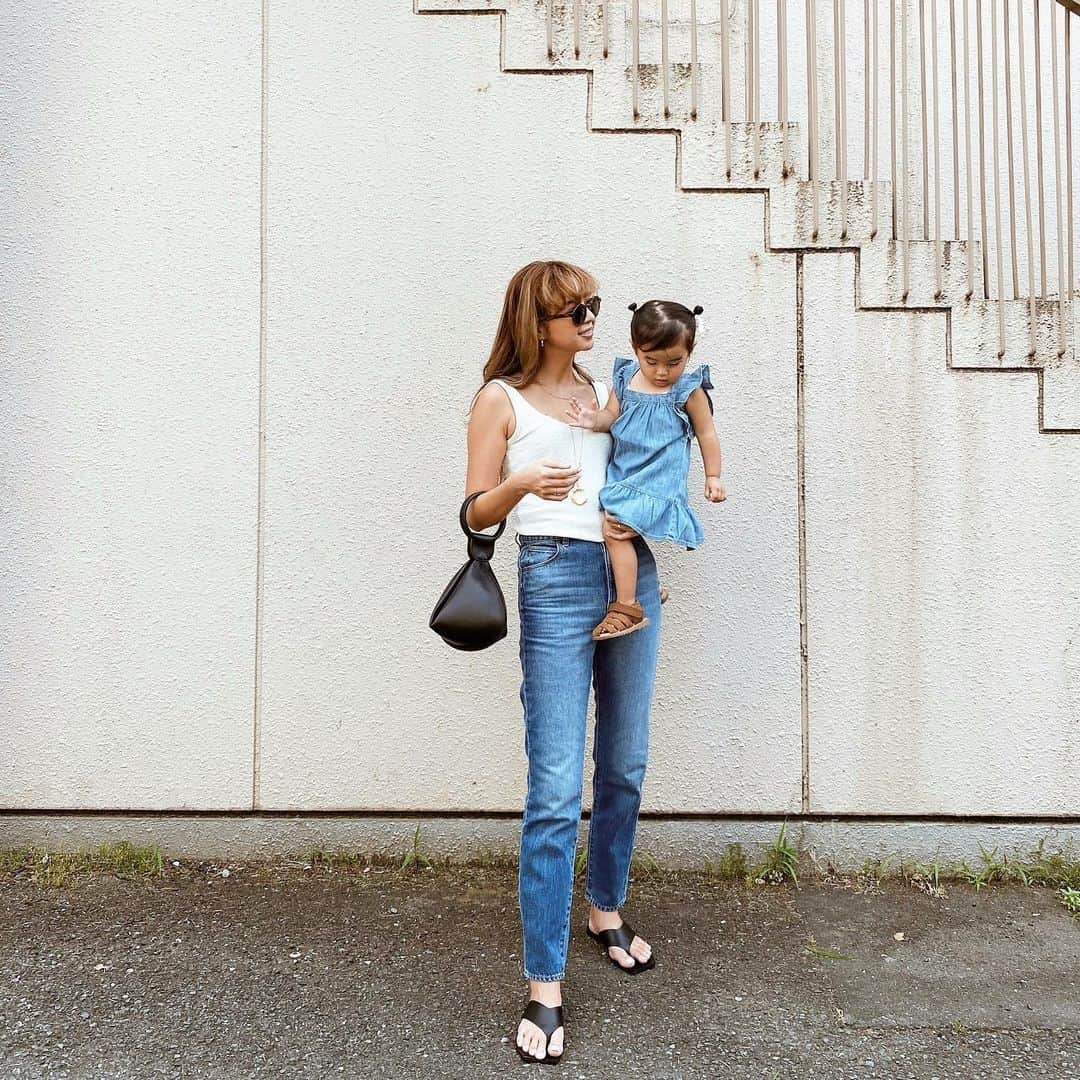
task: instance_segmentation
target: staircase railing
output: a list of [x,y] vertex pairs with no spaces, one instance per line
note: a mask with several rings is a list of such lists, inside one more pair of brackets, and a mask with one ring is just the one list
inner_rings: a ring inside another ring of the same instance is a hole
[[[775,120],[782,128],[783,176],[798,173],[810,181],[815,239],[825,183],[838,182],[841,240],[846,239],[848,198],[868,198],[872,208],[871,240],[877,233],[881,185],[889,182],[888,231],[898,244],[904,300],[908,296],[912,243],[933,243],[936,299],[941,299],[947,244],[963,244],[967,253],[967,294],[998,301],[998,356],[1005,355],[1005,302],[1026,299],[1030,307],[1030,356],[1036,353],[1037,304],[1056,301],[1059,356],[1066,351],[1067,306],[1076,294],[1073,96],[1080,77],[1071,45],[1080,12],[1080,0],[623,0],[546,0],[549,57],[556,57],[556,21],[572,19],[575,58],[582,54],[582,19],[599,18],[605,57],[609,52],[614,10],[623,12],[635,119],[642,117],[644,94],[659,94],[654,113],[690,124],[714,125],[725,142],[731,178],[731,124],[750,121],[755,179],[761,179],[761,122]],[[689,70],[687,100],[673,101],[673,72]],[[807,135],[801,152],[793,153],[788,126],[801,123]],[[643,66],[659,67],[656,83],[642,81]],[[715,92],[704,96],[699,89],[711,78]]]

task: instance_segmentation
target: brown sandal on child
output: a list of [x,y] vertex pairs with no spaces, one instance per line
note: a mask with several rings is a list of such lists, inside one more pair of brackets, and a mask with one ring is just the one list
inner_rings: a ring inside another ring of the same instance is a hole
[[609,604],[607,613],[603,619],[592,631],[592,639],[599,640],[620,637],[647,626],[650,622],[644,615],[640,604],[636,602],[628,604],[616,601]]

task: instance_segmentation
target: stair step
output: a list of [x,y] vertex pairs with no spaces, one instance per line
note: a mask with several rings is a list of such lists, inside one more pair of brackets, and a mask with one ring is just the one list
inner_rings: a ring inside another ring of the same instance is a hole
[[[1047,431],[1080,431],[1080,350],[1077,346],[1080,329],[1080,300],[1060,305],[1057,300],[1036,300],[1035,332],[1035,355],[1031,355],[1029,303],[1026,299],[1004,301],[1001,306],[1005,324],[1005,354],[999,358],[999,306],[997,300],[975,299],[954,307],[952,313],[952,348],[953,366],[958,368],[988,370],[1028,368],[1040,370],[1042,387],[1041,404],[1043,429]],[[1063,313],[1066,349],[1061,353],[1060,337]]]
[[[900,307],[951,307],[968,301],[969,293],[968,273],[969,255],[967,242],[952,240],[939,243],[921,240],[908,242],[908,293],[905,299],[903,287],[903,244],[879,233],[876,239],[861,246],[858,304],[865,308]],[[977,296],[983,294],[981,246],[976,242],[972,250],[973,260],[971,266],[974,286],[969,295]],[[936,297],[935,267],[940,261],[941,295]]]
[[1066,313],[1072,317],[1066,322],[1067,348],[1065,354],[1061,357],[1056,353],[1045,362],[1042,371],[1041,422],[1044,430],[1080,432],[1080,295],[1076,295],[1066,306]]
[[[876,235],[884,237],[891,233],[891,186],[886,180],[868,184],[861,180],[822,180],[817,184],[818,228],[815,235],[813,224],[814,186],[810,181],[793,178],[770,188],[769,243],[771,248],[812,250],[817,248],[856,247],[868,242]],[[874,203],[877,207],[875,223]]]
[[[1060,334],[1062,307],[1056,299],[1037,299],[1035,303],[1035,354],[1031,356],[1030,307],[1027,299],[1007,300],[1000,304],[1005,324],[1005,353],[999,358],[999,301],[990,299],[974,298],[953,308],[952,327],[954,356],[964,357],[961,363],[954,361],[954,366],[973,367],[989,369],[1058,366],[1060,359]],[[1074,310],[1077,305],[1064,304],[1065,354],[1075,350]]]
[[[544,0],[421,0],[417,10],[425,14],[447,13],[505,12],[502,63],[507,70],[544,70],[566,68],[588,68],[604,62],[603,31],[599,6],[592,4],[583,5],[581,22],[580,55],[575,55],[571,1],[556,2],[552,30],[552,56],[548,55],[546,7]],[[609,3],[608,36],[609,58],[625,66],[625,36],[618,4]]]
[[[764,123],[733,122],[729,125],[731,156],[728,158],[728,140],[723,127],[704,123],[683,125],[681,139],[681,186],[685,189],[767,187],[781,183],[786,179],[783,170],[784,151],[783,126],[778,123]],[[801,134],[798,125],[789,122],[787,144],[789,168],[799,159],[801,152]]]
[[[904,247],[893,238],[891,184],[887,181],[821,179],[816,186],[793,173],[784,177],[784,128],[777,122],[721,121],[721,86],[716,32],[699,33],[696,80],[689,61],[689,0],[670,0],[666,109],[658,11],[642,10],[637,79],[638,113],[633,111],[633,44],[629,16],[631,0],[608,0],[606,34],[598,4],[582,4],[580,51],[574,54],[573,0],[555,0],[552,51],[547,53],[547,0],[419,0],[419,13],[503,12],[501,58],[505,71],[591,71],[590,122],[594,130],[643,130],[679,132],[679,180],[684,189],[758,188],[768,191],[767,243],[772,249],[809,251],[841,247],[859,248],[856,303],[863,308],[950,308],[952,366],[986,370],[1027,368],[1041,371],[1041,417],[1044,430],[1080,430],[1080,298],[1065,306],[1065,350],[1060,345],[1061,308],[1056,301],[1040,300],[1035,304],[1035,352],[1031,356],[1029,304],[1024,300],[998,302],[979,298],[983,289],[981,248],[962,241],[908,242],[908,290],[903,287]],[[731,115],[745,117],[743,51],[734,47],[730,59]],[[787,125],[788,166],[805,160],[801,132],[796,124]],[[734,5],[732,27],[738,41],[744,5]],[[999,317],[1005,317],[1005,352],[999,357]],[[935,266],[940,262],[941,289],[938,294]],[[971,300],[968,276],[969,258],[974,288]],[[815,187],[819,227],[814,231]]]

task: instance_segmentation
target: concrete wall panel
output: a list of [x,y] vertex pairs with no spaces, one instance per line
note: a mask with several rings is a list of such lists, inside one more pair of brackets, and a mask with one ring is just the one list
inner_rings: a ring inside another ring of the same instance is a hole
[[806,259],[806,464],[811,808],[816,811],[993,815],[1075,814],[1080,803],[1080,550],[1074,531],[1080,508],[1080,438],[1038,434],[1033,372],[957,372],[945,368],[946,315],[854,311],[850,302],[853,255],[829,254]]
[[[525,769],[515,621],[505,642],[479,656],[453,653],[426,628],[431,605],[465,554],[455,515],[463,493],[465,413],[490,347],[506,282],[517,267],[534,258],[567,258],[597,274],[605,304],[589,366],[604,379],[627,342],[629,301],[667,295],[706,307],[696,358],[711,363],[731,496],[722,507],[704,504],[700,459],[690,484],[709,536],[698,552],[662,553],[662,573],[671,590],[645,800],[650,808],[691,811],[797,806],[800,778],[794,378],[794,259],[763,256],[763,196],[713,197],[675,193],[673,137],[590,135],[585,130],[586,78],[500,75],[497,18],[417,17],[402,2],[365,16],[365,42],[394,42],[392,50],[362,43],[354,5],[336,2],[314,13],[275,3],[271,12],[269,405],[261,787],[262,805],[281,808],[518,809],[523,798]],[[508,528],[494,562],[513,612],[516,551]]]
[[114,2],[103,7],[74,3],[19,5],[0,22],[0,192],[0,292],[4,293],[0,387],[0,731],[0,807],[234,807],[250,805],[253,678],[259,302],[259,8],[213,9]]

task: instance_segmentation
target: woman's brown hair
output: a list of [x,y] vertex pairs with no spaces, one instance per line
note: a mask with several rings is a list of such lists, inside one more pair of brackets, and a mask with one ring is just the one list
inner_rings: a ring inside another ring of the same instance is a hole
[[[528,386],[535,378],[541,365],[542,355],[539,343],[539,321],[545,317],[560,314],[567,304],[594,296],[597,290],[597,282],[586,270],[564,261],[534,261],[519,269],[513,276],[507,286],[495,339],[483,373],[484,384],[498,377],[515,386]],[[582,378],[589,379],[588,373],[575,361],[573,367]]]

